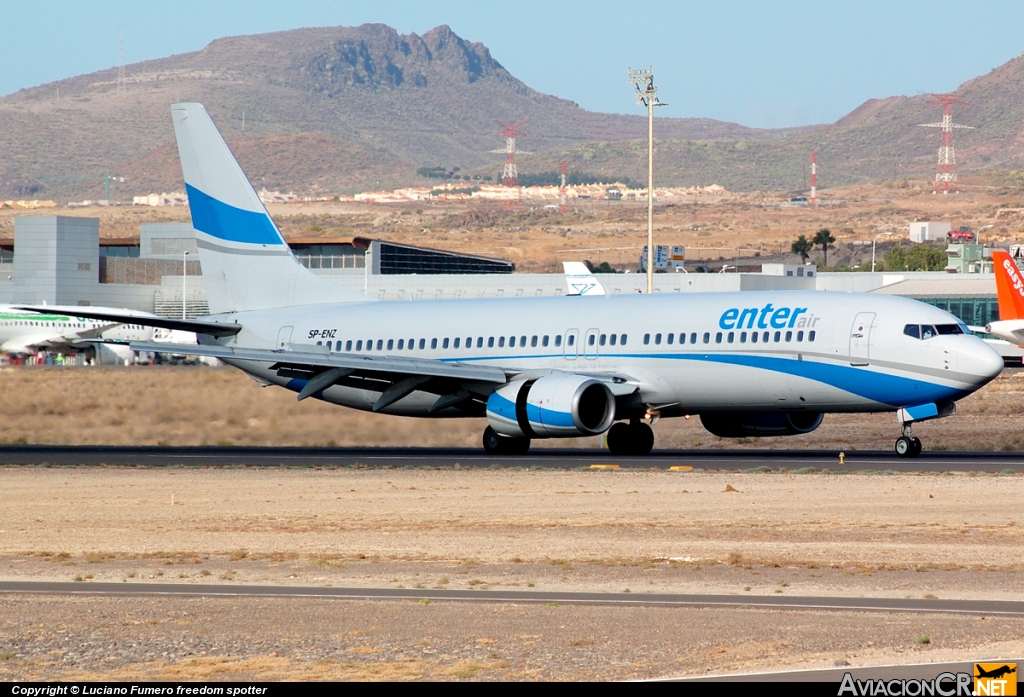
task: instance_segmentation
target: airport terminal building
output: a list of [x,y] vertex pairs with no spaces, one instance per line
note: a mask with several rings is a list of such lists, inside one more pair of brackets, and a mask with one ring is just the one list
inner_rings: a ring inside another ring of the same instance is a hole
[[[208,313],[201,266],[190,224],[143,223],[139,238],[117,239],[99,238],[99,219],[59,216],[17,216],[14,240],[0,241],[0,303],[125,307],[172,317],[195,317]],[[345,239],[308,238],[288,240],[297,259],[315,274],[379,300],[409,300],[565,295],[568,291],[562,274],[520,274],[509,261],[356,237]],[[947,310],[971,326],[982,326],[998,318],[994,276],[990,273],[909,272],[903,273],[817,273],[813,266],[765,263],[761,273],[660,273],[655,276],[655,293],[766,290],[809,290],[877,292],[914,298]],[[646,289],[645,274],[609,274],[598,276],[608,293],[640,293]]]

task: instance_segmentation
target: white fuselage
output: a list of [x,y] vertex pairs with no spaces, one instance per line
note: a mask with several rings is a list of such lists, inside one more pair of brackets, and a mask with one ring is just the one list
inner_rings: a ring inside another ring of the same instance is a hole
[[[281,349],[318,345],[325,351],[382,356],[398,356],[498,366],[534,375],[552,371],[625,376],[639,385],[641,400],[665,416],[732,410],[847,412],[891,411],[904,406],[955,401],[985,384],[1001,371],[1001,357],[978,338],[966,333],[948,333],[918,339],[905,332],[908,325],[966,328],[952,315],[923,303],[891,296],[807,291],[640,295],[327,304],[227,314],[208,318],[242,324],[242,332],[218,343],[248,348]],[[321,393],[323,400],[359,409],[371,409],[381,392],[371,384],[353,380],[340,382]],[[299,392],[307,381],[283,375],[265,363],[229,361],[261,380]],[[382,411],[424,417],[437,395],[415,391]],[[459,410],[445,410],[435,416],[464,416]]]
[[44,314],[18,310],[9,305],[0,307],[0,351],[10,353],[31,353],[44,348],[70,349],[76,344],[91,339],[126,342],[151,340],[153,333],[153,328],[130,324],[120,324],[83,318],[60,313]]

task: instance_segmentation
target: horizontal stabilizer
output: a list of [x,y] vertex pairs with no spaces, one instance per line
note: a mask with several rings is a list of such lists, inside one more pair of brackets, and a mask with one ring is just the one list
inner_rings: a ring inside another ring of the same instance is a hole
[[184,331],[213,336],[231,336],[241,331],[241,324],[206,322],[191,320],[181,320],[157,316],[149,313],[126,310],[110,310],[94,308],[87,306],[47,306],[16,306],[20,310],[49,314],[58,312],[78,317],[121,324],[136,324],[144,326]]

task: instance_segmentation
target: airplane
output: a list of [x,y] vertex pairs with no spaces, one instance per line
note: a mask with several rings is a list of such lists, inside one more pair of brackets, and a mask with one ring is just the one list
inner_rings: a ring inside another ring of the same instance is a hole
[[596,278],[593,272],[582,262],[568,261],[562,263],[568,289],[568,295],[583,296],[605,295],[605,289]]
[[992,335],[1016,345],[1024,345],[1024,280],[1014,260],[1009,253],[1003,250],[993,250],[992,255],[996,284],[999,314],[999,319],[986,325],[985,330]]
[[[127,343],[133,340],[150,341],[154,338],[154,328],[129,321],[116,323],[87,318],[76,314],[79,308],[54,309],[43,314],[23,311],[11,305],[0,305],[0,352],[15,354],[31,354],[42,350],[61,351],[79,350],[93,345],[99,363],[121,363],[134,360],[135,353]],[[133,314],[128,311],[109,308],[92,308],[106,311]]]
[[[606,435],[607,448],[615,455],[647,455],[655,443],[651,425],[661,418],[698,415],[707,431],[724,438],[808,434],[820,425],[826,412],[895,412],[902,431],[894,446],[901,457],[918,456],[923,445],[912,433],[913,423],[955,414],[955,402],[982,387],[1002,372],[1003,359],[951,314],[911,299],[871,294],[804,291],[642,294],[390,302],[373,299],[314,275],[296,259],[203,106],[197,103],[172,104],[172,117],[211,314],[192,320],[138,320],[165,328],[198,333],[200,345],[187,346],[187,353],[213,356],[244,371],[260,383],[343,406],[379,413],[434,418],[487,417],[482,447],[493,455],[526,453],[534,439]],[[82,316],[116,321],[123,315],[84,307]],[[157,350],[155,343],[131,342],[135,350]]]

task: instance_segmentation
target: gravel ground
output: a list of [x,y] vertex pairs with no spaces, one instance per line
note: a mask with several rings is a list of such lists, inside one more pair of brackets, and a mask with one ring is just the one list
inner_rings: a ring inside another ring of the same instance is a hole
[[210,680],[341,679],[586,680],[631,679],[793,667],[832,667],[837,660],[859,665],[893,662],[921,662],[1022,653],[1024,620],[893,613],[804,612],[743,609],[708,609],[454,603],[370,602],[228,598],[116,598],[3,596],[0,601],[0,680]]
[[[104,468],[0,467],[0,578],[8,580],[153,581],[349,586],[670,592],[988,599],[1020,599],[1024,561],[1020,476],[866,475],[528,471],[514,470]],[[640,608],[295,599],[58,597],[5,595],[0,598],[0,679],[618,679],[802,667],[976,658],[1024,653],[1022,620],[893,613],[805,612],[750,609]]]

